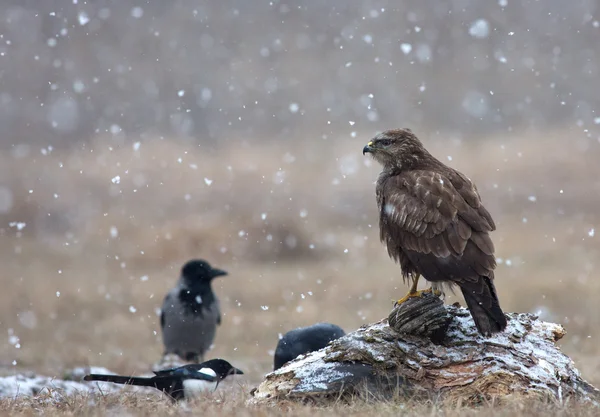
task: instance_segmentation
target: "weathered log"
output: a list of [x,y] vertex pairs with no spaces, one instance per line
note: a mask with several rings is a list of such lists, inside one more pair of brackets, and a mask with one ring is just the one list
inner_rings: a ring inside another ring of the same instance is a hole
[[561,401],[569,399],[600,404],[600,391],[582,379],[570,358],[563,354],[555,343],[567,333],[561,325],[541,321],[533,314],[507,313],[508,326],[504,332],[490,337],[483,337],[478,333],[468,310],[455,306],[445,306],[433,296],[413,299],[393,309],[389,319],[396,329],[390,327],[387,319],[365,326],[336,340],[321,350],[300,356],[274,372],[267,374],[264,381],[252,391],[251,404],[274,404],[283,400],[324,402],[357,395],[367,398],[435,398],[453,403],[472,404],[492,399],[499,400],[509,397],[522,397]]

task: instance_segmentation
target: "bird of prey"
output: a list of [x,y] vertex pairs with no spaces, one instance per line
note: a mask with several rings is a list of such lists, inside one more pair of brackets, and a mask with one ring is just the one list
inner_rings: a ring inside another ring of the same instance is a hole
[[383,132],[374,137],[363,149],[363,154],[370,153],[383,167],[376,184],[376,195],[379,212],[380,240],[386,244],[389,256],[400,264],[404,280],[413,280],[409,294],[397,303],[401,303],[412,297],[419,296],[422,292],[417,290],[418,280],[420,276],[431,282],[433,288],[424,291],[440,294],[441,284],[459,286],[479,332],[487,336],[505,329],[507,322],[499,303],[493,280],[495,267],[494,246],[488,232],[495,230],[495,224],[490,214],[483,205],[479,194],[473,182],[462,173],[445,165],[430,154],[410,129],[397,129]]
[[235,368],[228,362],[222,359],[213,359],[199,364],[190,364],[168,370],[155,371],[153,377],[139,377],[115,375],[91,374],[84,377],[84,381],[100,381],[139,386],[149,387],[153,387],[163,392],[175,400],[189,399],[199,395],[204,392],[211,392],[215,390],[220,382],[228,376],[234,374],[244,374],[241,370]]
[[204,354],[211,346],[214,340],[217,326],[221,321],[221,315],[218,300],[211,287],[211,282],[215,277],[227,275],[225,271],[211,267],[209,263],[203,260],[191,260],[182,267],[179,280],[175,287],[166,295],[162,306],[160,319],[165,355],[173,353],[187,361],[198,363],[204,359]]
[[296,358],[297,356],[318,350],[326,346],[330,342],[345,335],[344,330],[336,325],[328,323],[318,323],[307,327],[294,329],[287,332],[279,341],[277,345],[274,357],[274,371],[280,368],[286,363]]

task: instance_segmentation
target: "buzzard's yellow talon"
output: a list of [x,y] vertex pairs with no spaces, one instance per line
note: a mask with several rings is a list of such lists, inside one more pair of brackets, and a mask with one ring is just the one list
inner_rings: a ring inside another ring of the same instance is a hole
[[417,291],[415,292],[409,292],[408,294],[397,301],[397,304],[401,304],[407,301],[412,298],[419,297],[421,296],[421,291]]
[[417,290],[418,282],[420,275],[416,274],[413,279],[413,282],[410,289],[408,294],[402,298],[397,301],[398,305],[403,303],[409,300],[410,298],[421,297],[425,294],[432,293],[437,297],[441,296],[442,292],[439,290],[435,290],[431,287],[427,289],[423,290]]
[[412,298],[421,297],[425,295],[425,294],[432,293],[437,297],[438,297],[442,295],[441,291],[437,290],[433,290],[432,288],[427,288],[429,289],[414,291],[415,292],[410,292],[405,296],[399,300],[398,299],[397,304],[401,304]]
[[401,304],[412,298],[421,296],[422,291],[417,291],[418,283],[420,276],[419,274],[415,274],[413,278],[413,282],[410,289],[408,294],[399,300],[398,299],[397,304]]

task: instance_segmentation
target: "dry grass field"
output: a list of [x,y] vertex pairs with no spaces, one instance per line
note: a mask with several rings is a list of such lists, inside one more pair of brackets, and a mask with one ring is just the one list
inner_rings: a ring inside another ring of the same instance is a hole
[[42,399],[31,401],[5,401],[0,403],[6,415],[38,415],[42,413],[65,416],[148,415],[203,415],[251,417],[260,417],[286,415],[297,417],[313,417],[346,416],[359,417],[369,415],[387,416],[410,415],[416,416],[477,417],[493,416],[502,417],[524,416],[541,417],[551,416],[562,417],[591,417],[597,415],[597,410],[568,403],[563,405],[534,402],[512,402],[501,406],[492,403],[476,408],[466,408],[458,406],[449,406],[432,401],[425,404],[411,401],[393,401],[382,403],[368,403],[357,401],[350,404],[340,402],[326,407],[317,407],[298,404],[286,404],[280,407],[249,407],[245,405],[246,395],[240,394],[236,396],[215,395],[211,398],[199,399],[192,403],[173,405],[163,399],[126,395],[114,395],[95,400],[90,405],[90,398],[85,396],[68,398],[61,402],[50,405]]
[[[37,399],[0,400],[0,412],[11,414],[109,415],[186,414],[259,416],[289,413],[300,416],[381,414],[452,415],[516,415],[592,415],[592,411],[568,405],[514,403],[498,408],[493,403],[475,411],[432,404],[401,403],[336,405],[330,410],[292,405],[282,409],[245,409],[248,392],[272,367],[272,354],[280,333],[319,321],[331,321],[350,331],[388,315],[394,299],[406,293],[399,271],[379,242],[373,182],[380,169],[360,150],[373,132],[363,132],[356,137],[314,138],[249,146],[238,140],[235,145],[211,148],[186,142],[155,140],[118,144],[102,137],[92,144],[68,150],[13,149],[0,155],[0,207],[0,254],[2,262],[0,304],[0,365],[4,375],[27,370],[58,376],[69,367],[88,365],[103,366],[120,373],[144,373],[159,359],[162,351],[157,311],[167,290],[174,284],[183,261],[199,256],[230,273],[214,283],[225,314],[210,357],[223,357],[247,373],[239,389],[226,390],[186,409],[161,399],[132,395],[97,397],[92,405],[87,397],[66,398],[59,404]],[[600,276],[597,272],[600,250],[600,142],[567,130],[556,132],[521,132],[474,142],[417,132],[434,155],[473,178],[499,229],[493,235],[499,260],[496,283],[504,311],[539,311],[542,319],[562,323],[569,332],[560,345],[590,382],[600,387]],[[448,294],[447,302],[462,301],[459,295]]]

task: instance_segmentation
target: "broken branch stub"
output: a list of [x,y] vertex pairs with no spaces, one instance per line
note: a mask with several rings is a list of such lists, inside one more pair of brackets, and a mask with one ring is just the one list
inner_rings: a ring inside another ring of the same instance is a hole
[[401,334],[408,334],[425,337],[436,343],[441,342],[445,336],[447,330],[452,318],[446,309],[440,298],[429,293],[419,297],[411,298],[400,304],[395,304],[393,309],[388,318],[389,326]]
[[252,392],[251,404],[275,404],[281,401],[334,401],[346,395],[358,395],[367,398],[394,398],[406,396],[413,398],[434,398],[454,403],[471,404],[493,398],[500,400],[510,397],[540,398],[561,401],[569,399],[600,404],[600,392],[581,378],[571,359],[562,353],[555,343],[567,333],[561,325],[541,321],[533,314],[507,313],[508,325],[505,331],[490,337],[483,337],[477,331],[468,310],[454,306],[439,306],[427,297],[408,301],[405,306],[396,306],[389,319],[398,331],[389,326],[387,319],[365,326],[336,340],[322,350],[301,356],[274,372],[267,374],[265,380]]

